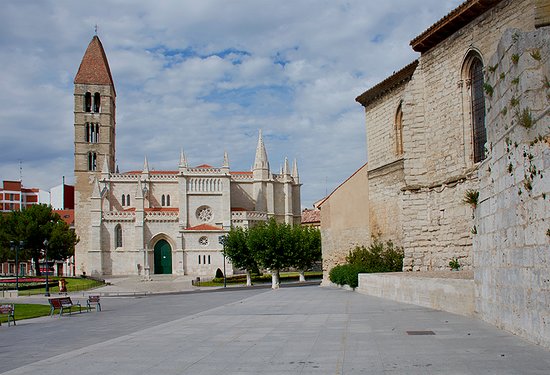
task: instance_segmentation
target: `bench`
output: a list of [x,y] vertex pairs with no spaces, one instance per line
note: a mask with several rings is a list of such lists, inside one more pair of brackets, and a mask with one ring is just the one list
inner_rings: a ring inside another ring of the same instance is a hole
[[52,316],[55,310],[58,309],[60,310],[59,315],[61,316],[62,315],[64,311],[68,310],[70,315],[71,313],[72,315],[72,308],[78,306],[80,314],[82,312],[80,303],[73,303],[70,297],[60,297],[58,298],[50,298],[49,301],[51,307],[50,312],[50,316]]
[[88,295],[87,305],[87,309],[89,312],[92,308],[92,306],[95,306],[96,311],[101,311],[100,296],[98,295],[90,295],[89,297]]
[[[8,317],[8,326],[10,326],[10,321],[12,321],[15,327],[16,324],[14,315],[15,307],[14,309],[14,304],[3,304],[5,305],[0,305],[0,315],[7,315]],[[0,324],[1,326],[1,321]]]

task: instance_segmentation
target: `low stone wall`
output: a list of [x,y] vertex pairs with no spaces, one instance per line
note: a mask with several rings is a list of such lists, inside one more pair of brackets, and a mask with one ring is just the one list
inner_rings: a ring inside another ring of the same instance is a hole
[[473,273],[468,271],[456,272],[434,272],[426,273],[420,272],[364,274],[359,274],[359,285],[356,289],[357,292],[368,295],[390,299],[399,302],[413,304],[466,316],[475,316],[474,284]]

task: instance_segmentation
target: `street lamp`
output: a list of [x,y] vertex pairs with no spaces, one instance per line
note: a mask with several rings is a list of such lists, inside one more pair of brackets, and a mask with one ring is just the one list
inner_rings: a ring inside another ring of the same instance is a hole
[[48,257],[47,258],[48,245],[49,243],[47,239],[45,239],[43,243],[44,245],[45,258],[46,266],[46,278],[45,295],[46,297],[50,297],[49,287],[49,283],[48,274],[49,274]]
[[24,241],[19,241],[19,243],[18,243],[14,241],[10,241],[10,248],[12,251],[15,250],[16,257],[15,258],[16,278],[16,290],[18,293],[19,289],[18,279],[19,277],[19,272],[18,253],[20,249],[24,247]]

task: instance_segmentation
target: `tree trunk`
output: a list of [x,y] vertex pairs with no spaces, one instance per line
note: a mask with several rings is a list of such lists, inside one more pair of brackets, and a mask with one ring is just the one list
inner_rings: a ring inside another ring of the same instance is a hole
[[304,282],[306,281],[305,276],[305,272],[304,270],[300,270],[299,273],[299,282]]
[[278,289],[280,285],[279,278],[279,270],[273,270],[271,271],[272,277],[272,289]]
[[251,278],[251,273],[247,268],[246,273],[246,277],[247,281],[246,282],[246,286],[250,286],[252,285]]
[[33,258],[35,266],[35,270],[36,276],[41,276],[41,272],[39,260],[39,255],[35,255]]

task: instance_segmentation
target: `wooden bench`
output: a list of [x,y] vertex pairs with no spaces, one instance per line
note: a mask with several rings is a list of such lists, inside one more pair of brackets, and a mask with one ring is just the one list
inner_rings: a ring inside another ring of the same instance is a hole
[[101,311],[100,296],[98,295],[89,295],[87,301],[87,309],[89,312],[92,308],[92,306],[95,306],[96,311]]
[[82,312],[80,303],[73,303],[70,297],[61,297],[57,298],[50,298],[49,301],[51,307],[50,312],[50,316],[52,316],[53,315],[55,310],[58,309],[60,310],[59,315],[61,316],[62,315],[64,311],[68,310],[70,315],[71,313],[72,315],[72,308],[78,306],[80,314]]
[[[0,315],[7,315],[8,317],[8,326],[10,326],[10,321],[12,321],[15,327],[16,324],[14,315],[15,307],[14,309],[14,304],[3,304],[5,305],[0,305]],[[0,324],[1,326],[1,321]]]

